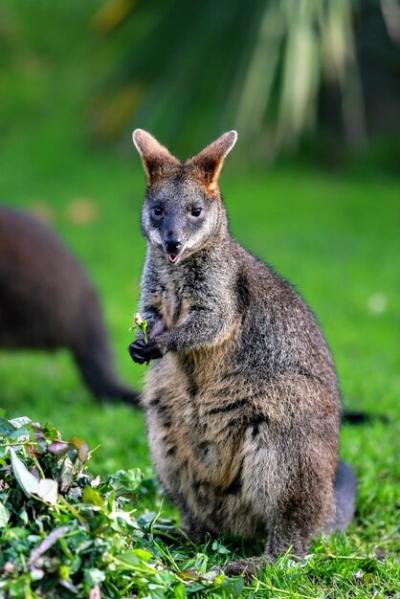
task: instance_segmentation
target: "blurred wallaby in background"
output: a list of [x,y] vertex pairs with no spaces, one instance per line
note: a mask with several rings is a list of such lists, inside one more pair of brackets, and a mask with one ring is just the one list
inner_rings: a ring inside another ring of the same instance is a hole
[[82,267],[55,233],[46,225],[27,213],[0,206],[0,348],[15,349],[33,349],[54,350],[67,347],[72,353],[84,382],[96,398],[119,399],[131,404],[138,403],[138,395],[120,382],[114,370],[112,354],[99,300],[95,288]]

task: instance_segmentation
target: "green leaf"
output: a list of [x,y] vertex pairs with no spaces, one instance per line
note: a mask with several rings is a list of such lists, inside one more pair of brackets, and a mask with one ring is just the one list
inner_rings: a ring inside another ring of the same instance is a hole
[[60,433],[55,427],[48,423],[47,422],[43,428],[43,432],[46,438],[52,441],[57,441],[61,439],[61,435]]
[[240,597],[244,586],[244,582],[243,578],[237,578],[233,579],[225,579],[222,583],[218,588],[222,590],[227,594],[225,595],[232,598],[232,599],[236,597]]
[[231,552],[229,549],[222,544],[217,541],[214,541],[212,544],[212,550],[216,552],[223,555],[230,554]]
[[23,416],[22,417],[18,417],[13,419],[10,419],[9,422],[14,428],[19,429],[31,423],[32,421],[29,417]]
[[91,587],[95,586],[99,584],[104,581],[106,577],[104,572],[99,569],[95,568],[89,568],[91,569],[86,569],[84,573],[85,582]]
[[15,427],[6,419],[2,417],[0,417],[0,436],[3,436],[8,437],[14,433],[17,427]]
[[186,595],[185,588],[183,584],[184,583],[178,583],[178,584],[174,589],[174,599],[185,599]]
[[121,554],[118,557],[119,561],[129,566],[137,566],[140,562],[139,558],[135,555],[134,555],[132,551],[128,551]]
[[153,558],[153,557],[152,553],[144,549],[138,548],[137,548],[132,551],[132,553],[135,555],[142,561],[144,561],[146,562]]
[[100,493],[95,489],[88,485],[88,486],[84,487],[82,495],[82,498],[83,502],[101,507],[103,507],[104,503],[104,500]]

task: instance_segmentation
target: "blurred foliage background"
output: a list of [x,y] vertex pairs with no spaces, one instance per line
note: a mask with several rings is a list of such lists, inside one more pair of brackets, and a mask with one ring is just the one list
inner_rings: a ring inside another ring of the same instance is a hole
[[[299,159],[331,166],[365,163],[391,170],[398,168],[400,121],[400,3],[396,0],[254,0],[251,4],[238,0],[204,0],[200,4],[178,0],[94,0],[90,2],[53,0],[4,0],[0,8],[0,83],[2,94],[0,121],[2,140],[28,126],[40,125],[40,135],[58,135],[99,146],[123,149],[130,143],[128,134],[135,125],[148,128],[182,155],[190,154],[225,129],[237,128],[241,136],[241,161],[253,164],[264,164],[278,160]],[[53,119],[64,120],[66,132],[54,127]]]

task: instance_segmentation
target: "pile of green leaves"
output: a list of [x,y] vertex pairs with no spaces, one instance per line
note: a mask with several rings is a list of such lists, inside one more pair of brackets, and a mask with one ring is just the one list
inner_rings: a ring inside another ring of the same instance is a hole
[[[48,424],[43,426],[24,417],[11,420],[0,418],[0,597],[89,597],[95,599],[102,597],[154,597],[219,596],[234,597],[241,593],[244,581],[227,579],[218,568],[208,570],[208,555],[194,551],[190,554],[170,551],[168,541],[178,534],[173,522],[141,508],[141,500],[156,492],[154,481],[139,470],[119,471],[104,480],[90,475],[85,465],[91,453],[83,441],[75,437],[65,441],[56,429]],[[224,560],[224,547],[215,542],[210,550]]]

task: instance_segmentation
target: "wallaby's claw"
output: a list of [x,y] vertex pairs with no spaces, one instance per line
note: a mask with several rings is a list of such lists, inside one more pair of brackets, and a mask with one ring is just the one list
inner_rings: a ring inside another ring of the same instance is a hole
[[128,349],[131,357],[133,361],[139,364],[142,364],[151,360],[160,358],[163,354],[159,345],[156,340],[152,339],[146,344],[144,339],[139,339],[130,345]]

